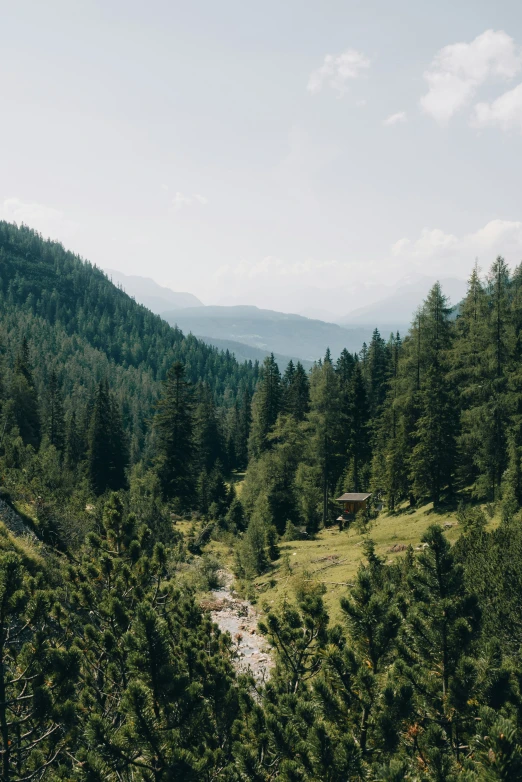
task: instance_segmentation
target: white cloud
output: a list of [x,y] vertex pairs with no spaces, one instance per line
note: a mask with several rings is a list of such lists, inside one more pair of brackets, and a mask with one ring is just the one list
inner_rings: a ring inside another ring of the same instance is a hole
[[446,46],[437,53],[429,69],[423,75],[429,86],[429,90],[421,99],[421,108],[438,122],[444,126],[456,112],[468,105],[472,100],[480,86],[491,78],[512,79],[522,68],[522,59],[513,39],[502,31],[487,30],[469,43],[461,42]]
[[310,93],[314,94],[319,92],[326,86],[330,87],[341,94],[345,93],[347,83],[360,77],[364,71],[370,67],[370,59],[360,52],[351,48],[338,55],[326,55],[322,66],[312,72],[308,80],[307,89]]
[[172,201],[172,206],[175,211],[178,211],[183,208],[191,206],[197,204],[201,205],[205,205],[208,203],[208,199],[200,194],[196,194],[186,195],[178,191],[177,191]]
[[34,202],[25,202],[15,196],[4,199],[0,204],[0,220],[26,225],[36,230],[46,238],[57,239],[64,239],[73,235],[78,227],[76,223],[66,218],[64,212],[58,209]]
[[413,241],[406,237],[395,242],[391,249],[392,256],[398,261],[413,264],[415,268],[435,274],[468,275],[475,258],[478,257],[485,270],[498,254],[503,255],[510,262],[517,264],[522,254],[522,221],[512,221],[496,219],[489,222],[482,228],[473,233],[467,234],[460,237],[439,229],[423,229],[419,238]]
[[387,117],[382,123],[386,126],[392,126],[397,124],[407,122],[407,117],[406,112],[402,111],[393,114]]
[[491,103],[482,102],[475,105],[474,109],[474,113],[471,120],[472,125],[479,128],[489,126],[494,127],[498,127],[504,130],[519,129],[522,131],[522,84],[520,84],[512,90],[506,92]]

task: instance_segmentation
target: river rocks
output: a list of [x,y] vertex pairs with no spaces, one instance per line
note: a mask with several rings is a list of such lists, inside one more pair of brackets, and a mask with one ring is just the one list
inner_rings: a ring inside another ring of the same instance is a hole
[[248,601],[237,598],[231,590],[232,579],[231,573],[223,572],[224,587],[212,593],[212,599],[204,602],[210,611],[213,620],[223,632],[229,632],[236,645],[236,667],[238,671],[250,672],[257,681],[264,682],[269,677],[270,669],[273,665],[265,639],[257,632],[258,615],[255,609]]

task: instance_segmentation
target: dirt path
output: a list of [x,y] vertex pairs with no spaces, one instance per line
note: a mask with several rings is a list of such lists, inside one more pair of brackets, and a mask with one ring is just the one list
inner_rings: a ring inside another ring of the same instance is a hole
[[223,632],[229,632],[238,649],[238,657],[236,666],[239,671],[250,671],[257,681],[264,682],[268,678],[273,664],[266,641],[257,631],[257,626],[259,615],[250,602],[239,598],[232,591],[233,575],[226,571],[222,571],[221,575],[225,585],[220,589],[212,592],[212,602],[205,606],[209,608],[213,620]]

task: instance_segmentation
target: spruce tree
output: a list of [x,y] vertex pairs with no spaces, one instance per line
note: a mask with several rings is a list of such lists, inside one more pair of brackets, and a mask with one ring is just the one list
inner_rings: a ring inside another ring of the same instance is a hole
[[15,420],[24,443],[31,445],[36,448],[40,445],[41,429],[38,398],[30,364],[28,343],[25,337],[15,363],[10,392]]
[[283,393],[282,410],[286,413],[291,415],[298,421],[303,421],[309,409],[309,381],[305,370],[301,362],[297,362],[296,366],[290,361],[283,377],[282,383]]
[[252,422],[248,446],[250,458],[257,458],[269,448],[269,434],[276,421],[281,408],[282,396],[281,378],[279,369],[273,354],[265,358],[261,372],[261,376],[252,402]]
[[218,423],[216,409],[209,386],[205,384],[197,389],[197,399],[194,411],[194,457],[195,465],[199,471],[205,470],[210,471],[218,459],[223,459],[224,449],[221,432]]
[[375,419],[381,411],[385,398],[387,390],[387,383],[389,375],[390,355],[385,342],[381,336],[379,330],[376,328],[373,333],[371,341],[368,350],[368,366],[369,404],[371,417]]
[[192,389],[185,379],[185,367],[177,361],[169,370],[162,387],[162,394],[156,406],[156,414],[154,418],[154,427],[157,439],[156,452],[156,463],[163,494],[166,499],[179,498],[182,504],[186,504],[192,496],[194,491],[193,461],[194,455],[193,433],[194,427]]
[[76,469],[84,455],[85,449],[85,444],[80,435],[77,422],[76,413],[73,409],[66,426],[65,445],[65,466],[70,470]]
[[317,465],[321,476],[322,508],[322,517],[323,525],[328,521],[329,499],[331,492],[335,490],[342,468],[344,454],[342,437],[343,431],[343,411],[340,404],[340,392],[339,379],[331,363],[326,361],[321,366],[315,365],[312,371],[310,382],[310,412],[307,419],[310,431],[309,447],[311,463]]
[[50,372],[47,388],[44,429],[51,445],[57,448],[60,452],[64,450],[65,442],[65,428],[62,393],[59,379],[55,369]]
[[94,396],[91,418],[88,431],[87,470],[90,483],[95,494],[99,495],[108,490],[116,491],[124,487],[126,482],[125,470],[128,464],[127,445],[120,412],[117,403],[110,392],[107,381],[100,381]]
[[431,500],[437,508],[445,490],[451,494],[456,455],[456,431],[457,421],[455,401],[443,377],[441,367],[433,366],[427,370],[420,399],[421,409],[415,432],[416,443],[411,454],[411,470],[412,490],[416,497]]
[[369,427],[370,413],[367,393],[360,364],[356,365],[351,379],[349,391],[349,418],[351,426],[350,437],[348,445],[348,467],[345,477],[346,490],[359,492],[367,490],[369,478],[371,446],[370,441],[371,433]]
[[480,278],[480,270],[476,263],[468,282],[468,293],[461,304],[455,327],[455,338],[452,350],[448,378],[458,391],[458,405],[460,409],[460,423],[457,444],[458,455],[457,476],[461,486],[476,486],[480,473],[480,453],[483,447],[484,424],[482,411],[488,395],[488,371],[487,364],[488,342],[488,323],[489,315],[487,294]]

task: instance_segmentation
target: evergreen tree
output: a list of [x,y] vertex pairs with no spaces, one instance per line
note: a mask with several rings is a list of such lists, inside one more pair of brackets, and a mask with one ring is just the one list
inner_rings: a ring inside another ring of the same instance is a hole
[[24,443],[37,448],[40,442],[41,427],[40,422],[38,398],[30,365],[28,340],[24,337],[20,351],[17,356],[14,369],[10,393],[13,404],[13,410],[16,424]]
[[459,434],[457,439],[458,457],[457,474],[461,486],[475,486],[479,475],[479,460],[476,455],[482,450],[483,427],[481,409],[487,399],[487,377],[488,321],[489,317],[487,295],[480,278],[480,271],[476,263],[468,283],[468,292],[460,307],[455,329],[456,333],[452,352],[448,378],[458,389],[459,394],[460,420]]
[[185,378],[185,371],[182,363],[175,363],[169,371],[163,385],[161,398],[157,404],[154,424],[157,440],[156,463],[164,497],[170,499],[177,497],[184,504],[190,499],[194,490],[194,482],[192,470],[194,456],[193,435],[194,425],[192,391]]
[[89,480],[95,494],[99,495],[108,490],[116,491],[122,488],[126,482],[125,471],[128,463],[127,446],[120,413],[116,402],[110,393],[107,381],[101,381],[98,385],[94,398],[88,434],[87,468]]
[[440,369],[435,366],[427,370],[421,394],[421,413],[415,432],[416,443],[411,455],[411,470],[412,490],[416,497],[429,499],[438,507],[444,489],[451,493],[456,453],[456,410],[453,396],[448,390]]
[[390,355],[385,342],[381,336],[379,330],[375,328],[368,350],[368,366],[369,404],[371,417],[374,419],[378,416],[382,408],[385,398],[387,390],[387,384],[389,373]]
[[414,691],[415,723],[420,727],[411,736],[412,740],[411,752],[424,758],[440,779],[450,778],[460,757],[462,744],[467,731],[474,728],[473,691],[475,676],[473,666],[467,655],[480,628],[480,611],[476,597],[465,592],[463,567],[456,563],[449,543],[445,538],[440,527],[432,525],[421,539],[428,546],[413,564],[407,575],[407,601],[409,605],[405,623],[399,635],[399,655],[398,670]]
[[286,413],[291,415],[298,421],[303,421],[309,409],[309,398],[310,398],[308,377],[304,368],[300,362],[294,367],[293,362],[290,361],[283,377],[282,383],[283,393],[282,410]]
[[323,524],[327,523],[330,492],[335,489],[342,469],[343,451],[342,435],[343,431],[342,422],[343,411],[340,406],[340,390],[338,377],[330,362],[325,361],[321,368],[317,365],[312,369],[310,387],[310,412],[308,416],[308,422],[310,429],[309,445],[311,463],[317,465],[321,476],[322,508],[322,518]]
[[257,458],[269,448],[269,434],[276,421],[281,408],[282,395],[281,378],[279,369],[272,353],[264,361],[258,386],[254,395],[252,406],[252,423],[248,446],[250,458]]
[[208,384],[198,388],[198,397],[194,412],[194,454],[195,464],[199,470],[211,470],[218,459],[222,459],[224,454],[223,442],[217,419],[216,408]]
[[348,490],[358,492],[367,489],[369,478],[371,446],[369,426],[370,414],[367,393],[360,364],[356,365],[351,379],[349,393],[349,418],[351,426],[350,437],[348,445],[348,466],[344,480],[345,486],[344,491]]
[[50,443],[60,451],[63,451],[65,444],[65,427],[62,394],[57,372],[53,369],[50,374],[48,382],[47,391],[44,428]]
[[62,609],[55,607],[52,594],[45,586],[41,578],[32,578],[24,568],[20,557],[10,552],[0,554],[0,751],[1,777],[4,782],[42,778],[50,768],[58,768],[75,725],[75,683],[78,675],[79,651],[70,647],[66,626],[58,619]]
[[76,469],[84,455],[85,451],[85,444],[79,433],[75,411],[73,410],[69,418],[66,429],[65,444],[65,466],[70,470]]

